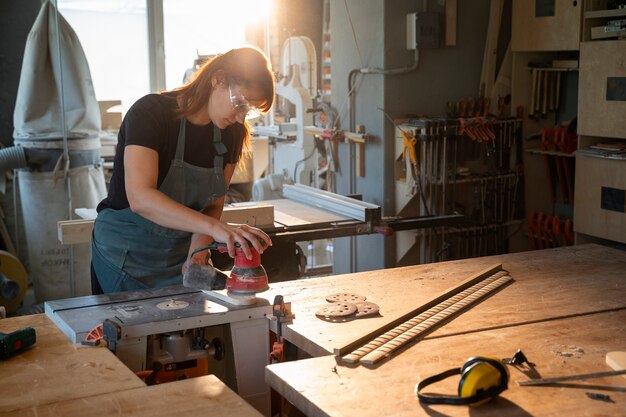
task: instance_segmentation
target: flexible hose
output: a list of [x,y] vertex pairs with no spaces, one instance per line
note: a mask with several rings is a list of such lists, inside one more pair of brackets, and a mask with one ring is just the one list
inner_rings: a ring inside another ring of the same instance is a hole
[[25,167],[27,164],[26,155],[23,147],[19,146],[14,146],[6,148],[0,150],[0,172],[10,171],[14,169],[21,168]]

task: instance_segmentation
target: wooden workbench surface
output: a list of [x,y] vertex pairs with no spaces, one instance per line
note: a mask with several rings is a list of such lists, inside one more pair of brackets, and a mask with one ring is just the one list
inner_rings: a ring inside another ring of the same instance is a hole
[[10,416],[67,417],[102,416],[155,417],[176,415],[185,416],[200,416],[205,415],[214,417],[223,416],[252,417],[261,417],[261,414],[213,375],[199,377],[163,384],[123,390],[123,391],[64,401],[9,413],[3,415]]
[[33,327],[36,332],[36,344],[13,357],[0,361],[0,412],[6,412],[68,400],[146,386],[143,382],[105,347],[83,347],[72,344],[62,332],[43,313],[0,320],[0,332],[7,333],[25,327]]
[[[594,314],[426,340],[400,352],[374,369],[358,366],[353,368],[339,365],[333,356],[328,356],[270,365],[266,369],[266,379],[270,385],[309,417],[330,416],[336,417],[423,416],[491,416],[495,417],[562,416],[626,416],[626,377],[617,376],[555,384],[550,386],[521,387],[514,381],[530,379],[523,373],[510,365],[510,387],[496,399],[479,407],[440,405],[423,406],[417,399],[414,392],[415,384],[421,379],[449,369],[461,367],[469,357],[480,355],[498,358],[510,358],[520,347],[542,378],[612,370],[604,363],[607,351],[624,350],[626,343],[625,329],[626,309],[617,311]],[[454,376],[439,383],[426,387],[425,392],[456,395],[460,377]],[[587,397],[587,393],[610,395],[610,401],[593,400]]]
[[[626,252],[594,244],[438,263],[271,284],[271,294],[283,294],[285,301],[292,302],[292,309],[296,316],[293,323],[283,326],[283,335],[289,341],[313,356],[325,355],[374,330],[395,318],[429,301],[439,294],[478,272],[494,264],[501,263],[514,279],[512,283],[434,332],[429,337],[437,337],[519,324],[584,313],[626,308]],[[357,293],[380,306],[380,316],[341,323],[330,323],[316,317],[315,312],[326,304],[325,296],[339,292]]]
[[0,320],[0,332],[7,333],[25,327],[34,327],[37,339],[35,345],[10,358],[0,361],[0,416],[47,416],[62,417],[99,415],[150,416],[190,415],[197,413],[215,416],[260,416],[261,414],[213,375],[148,387],[112,353],[105,347],[84,347],[72,344],[48,317],[43,314],[37,314]]

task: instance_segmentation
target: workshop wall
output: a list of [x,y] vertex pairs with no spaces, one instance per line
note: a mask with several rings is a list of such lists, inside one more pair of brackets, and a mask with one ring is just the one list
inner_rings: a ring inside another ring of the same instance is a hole
[[[424,11],[424,2],[405,0],[347,0],[343,2],[331,2],[332,64],[332,104],[339,111],[342,129],[348,130],[362,124],[372,139],[365,145],[365,177],[354,176],[355,155],[349,144],[341,144],[339,148],[340,171],[337,180],[339,194],[362,194],[364,200],[381,205],[385,215],[395,215],[393,178],[394,148],[394,128],[379,108],[395,119],[411,114],[444,115],[446,101],[478,95],[490,1],[457,2],[457,46],[444,46],[443,38],[439,48],[420,50],[418,69],[405,75],[389,75],[369,74],[356,76],[355,119],[351,123],[347,106],[348,76],[351,70],[365,67],[392,68],[410,67],[413,63],[413,51],[406,50],[406,13]],[[377,235],[337,239],[334,245],[335,273],[377,269],[395,265],[395,249],[393,241]],[[443,20],[444,6],[436,0],[425,2],[428,11],[440,12]]]
[[13,145],[13,114],[19,81],[23,56],[27,37],[41,6],[41,0],[2,0],[0,4],[0,44],[0,143],[6,147]]

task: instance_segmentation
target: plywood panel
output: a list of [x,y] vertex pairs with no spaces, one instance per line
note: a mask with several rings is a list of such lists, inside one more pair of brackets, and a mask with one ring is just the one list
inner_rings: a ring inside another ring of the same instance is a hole
[[[509,271],[515,282],[433,333],[429,338],[515,323],[519,323],[585,312],[626,307],[626,282],[623,278],[626,270],[626,252],[597,245],[584,245],[430,264],[279,283],[272,285],[272,293],[283,294],[285,301],[292,301],[292,309],[296,316],[294,322],[283,328],[284,337],[313,356],[323,356],[376,329],[409,311],[423,304],[477,272],[494,264],[501,263],[504,269]],[[330,323],[316,317],[315,312],[327,303],[324,297],[337,292],[356,293],[379,305],[381,316],[340,323]],[[612,290],[607,298],[607,288]],[[542,300],[531,304],[532,300]]]
[[[415,384],[422,379],[448,369],[460,367],[468,358],[479,355],[508,359],[520,348],[536,366],[537,377],[550,377],[612,370],[605,363],[606,352],[623,348],[626,310],[616,312],[604,313],[427,340],[410,347],[376,368],[352,367],[339,365],[333,356],[328,356],[267,366],[266,377],[271,386],[310,417],[328,416],[339,417],[355,416],[483,416],[496,417],[559,416],[623,416],[626,399],[623,377],[611,377],[536,387],[521,387],[514,382],[530,378],[517,369],[509,366],[511,380],[508,390],[495,400],[478,408],[444,405],[422,406],[414,394]],[[456,395],[459,377],[451,377],[440,383],[428,387],[426,391]],[[610,396],[611,402],[590,400],[585,392],[601,393]],[[542,300],[529,298],[529,304],[541,304]]]
[[[626,138],[626,100],[607,100],[607,91],[608,77],[626,77],[626,40],[598,41],[581,43],[580,60],[578,119],[578,134],[582,135],[621,138]],[[622,91],[621,96],[626,98],[626,92]]]
[[603,209],[601,203],[602,187],[608,187],[626,192],[626,161],[590,157],[580,154],[576,159],[576,186],[574,220],[574,231],[610,240],[626,243],[626,212]]
[[105,347],[92,348],[76,346],[69,342],[65,335],[43,314],[39,314],[0,320],[0,332],[7,333],[23,327],[33,327],[36,332],[37,340],[34,346],[0,363],[0,413],[61,401],[144,386],[143,382],[121,362]]
[[562,0],[554,0],[554,16],[536,16],[536,0],[513,0],[513,10],[511,47],[513,52],[535,51],[579,50],[582,9],[582,1]]
[[213,375],[200,377],[158,385],[140,387],[119,392],[60,402],[22,410],[17,412],[2,414],[8,416],[68,417],[97,416],[147,416],[154,417],[178,415],[198,416],[203,415],[212,416],[261,417],[260,413],[226,386]]

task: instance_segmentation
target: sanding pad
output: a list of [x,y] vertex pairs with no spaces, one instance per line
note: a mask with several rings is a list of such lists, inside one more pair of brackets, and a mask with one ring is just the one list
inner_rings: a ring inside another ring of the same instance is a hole
[[358,318],[365,317],[378,314],[379,312],[379,306],[374,303],[366,301],[362,301],[355,303],[357,310],[356,317]]
[[337,302],[335,303],[331,303],[319,309],[315,314],[320,317],[336,318],[341,317],[349,316],[355,314],[357,311],[357,306],[352,303]]
[[346,293],[337,293],[326,296],[326,301],[333,303],[334,302],[353,303],[365,301],[366,297],[361,295]]

